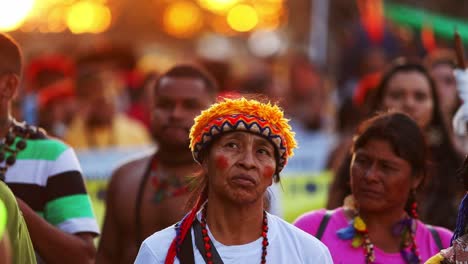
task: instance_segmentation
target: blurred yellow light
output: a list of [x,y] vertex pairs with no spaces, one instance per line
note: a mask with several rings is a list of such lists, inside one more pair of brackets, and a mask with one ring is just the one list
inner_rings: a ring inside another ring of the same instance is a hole
[[286,1],[282,0],[263,0],[263,2],[275,4],[282,4]]
[[281,24],[287,20],[286,17],[287,13],[286,8],[282,0],[264,0],[262,1],[257,1],[253,2],[253,6],[257,12],[259,18],[259,22],[256,28],[266,29],[270,30],[278,28]]
[[283,5],[280,3],[263,2],[257,1],[258,2],[254,2],[254,7],[260,17],[265,16],[279,16],[282,14],[283,10]]
[[210,25],[213,31],[220,34],[229,36],[232,35],[236,34],[237,32],[232,29],[228,24],[224,16],[217,16],[213,18],[212,18],[210,22]]
[[257,28],[268,29],[272,30],[277,28],[280,26],[281,22],[280,17],[276,16],[271,16],[273,17],[267,17],[262,19],[259,23],[257,27]]
[[52,10],[49,14],[47,18],[47,31],[50,32],[60,32],[65,31],[66,27],[64,14],[66,13],[64,8],[62,7],[57,7]]
[[183,38],[187,38],[193,36],[202,26],[203,22],[203,18],[199,8],[194,3],[186,1],[179,1],[172,4],[164,11],[163,20],[164,28],[167,33],[176,37]]
[[257,25],[258,21],[258,17],[257,13],[255,9],[249,5],[242,4],[233,7],[229,12],[227,18],[228,23],[231,28],[237,31],[242,32],[246,32],[252,30]]
[[224,13],[228,11],[232,6],[238,2],[238,0],[198,0],[198,3],[204,8],[213,12],[218,13]]
[[111,13],[108,7],[99,3],[95,2],[87,1],[82,1],[76,3],[72,5],[68,11],[67,18],[67,24],[71,32],[76,34],[85,33],[99,33],[107,30],[110,25],[111,21]]
[[101,6],[101,7],[97,13],[96,11],[96,18],[95,16],[96,21],[95,25],[90,30],[91,33],[100,33],[105,31],[110,27],[112,19],[111,12],[109,8],[105,6]]
[[34,4],[34,0],[0,0],[0,31],[11,31],[19,28],[26,18],[31,10]]
[[24,32],[34,32],[32,31],[36,30],[36,25],[33,23],[29,23],[27,22],[23,24],[20,28],[21,31]]

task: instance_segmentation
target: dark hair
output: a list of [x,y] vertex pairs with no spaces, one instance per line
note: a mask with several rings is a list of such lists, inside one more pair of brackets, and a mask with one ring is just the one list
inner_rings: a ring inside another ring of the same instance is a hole
[[[455,220],[457,211],[458,195],[464,191],[461,184],[457,182],[455,172],[461,161],[461,157],[455,148],[449,133],[443,120],[436,94],[436,88],[433,80],[426,69],[421,64],[400,59],[394,62],[391,67],[383,76],[379,84],[371,97],[374,101],[370,103],[372,114],[381,109],[384,95],[390,81],[397,73],[406,72],[417,72],[425,76],[430,85],[431,93],[433,101],[433,111],[431,120],[429,125],[425,130],[425,135],[429,135],[427,142],[429,150],[430,161],[426,183],[427,183],[421,196],[422,203],[419,206],[421,218],[429,224],[442,226],[451,229],[455,226]],[[351,157],[348,155],[341,165],[337,174],[330,187],[330,195],[333,199],[329,199],[329,208],[336,206],[330,202],[342,201],[351,191],[349,185],[349,168]],[[431,140],[431,135],[438,140]]]
[[422,129],[426,129],[436,135],[436,142],[428,141],[432,152],[437,152],[432,154],[438,155],[438,153],[444,153],[443,155],[451,159],[457,160],[458,165],[460,159],[445,123],[442,114],[439,101],[437,98],[436,86],[434,81],[425,67],[421,64],[413,62],[409,62],[399,58],[393,65],[384,75],[376,90],[375,96],[372,108],[372,112],[380,110],[385,93],[388,87],[388,84],[395,75],[402,72],[415,72],[419,73],[425,77],[429,83],[433,102],[433,109],[430,122],[428,127]]
[[22,54],[18,44],[15,40],[6,34],[0,33],[0,74],[7,73],[11,73],[16,74],[20,76],[22,72]]
[[437,95],[436,86],[434,81],[427,70],[422,64],[408,61],[404,59],[397,59],[388,72],[386,72],[376,90],[374,103],[371,111],[378,111],[382,106],[383,96],[384,98],[389,83],[394,76],[399,73],[416,72],[424,76],[427,80],[430,87],[433,104],[433,109],[430,122],[427,128],[424,128],[429,135],[428,142],[431,152],[432,159],[442,165],[444,160],[448,161],[452,164],[444,164],[444,167],[439,166],[439,171],[437,172],[437,176],[446,174],[450,171],[454,172],[453,165],[456,169],[461,160],[461,159],[455,147],[448,129],[447,128],[442,115],[439,100],[437,100]]
[[428,153],[423,133],[416,122],[406,114],[396,111],[380,112],[375,116],[365,121],[359,126],[354,138],[352,148],[352,153],[366,145],[370,139],[379,139],[384,140],[390,144],[395,154],[399,157],[407,161],[411,166],[413,175],[422,175],[424,180],[427,173],[427,163]]
[[[90,93],[89,89],[84,88],[91,83],[97,82],[101,82],[102,81],[102,77],[100,76],[101,72],[97,71],[81,71],[77,76],[75,81],[76,87],[75,86],[75,91],[77,98],[83,99],[87,98],[90,94]],[[101,88],[105,90],[105,87]]]
[[181,64],[183,65],[178,65],[170,69],[159,77],[155,85],[155,89],[159,88],[163,79],[166,78],[192,78],[201,80],[204,84],[210,94],[216,95],[219,89],[217,84],[213,77],[205,70],[196,66]]
[[438,49],[436,50],[431,52],[425,57],[424,62],[425,66],[429,69],[431,69],[440,65],[446,65],[454,69],[456,68],[456,56],[453,50],[447,49]]
[[421,64],[414,62],[409,62],[402,58],[395,60],[391,67],[388,71],[384,73],[381,80],[375,90],[375,94],[371,103],[371,114],[376,111],[381,110],[384,97],[388,88],[388,84],[396,74],[401,73],[415,72],[419,73],[425,77],[429,84],[430,88],[430,92],[432,97],[433,103],[433,110],[431,115],[431,119],[430,126],[443,128],[447,136],[448,134],[443,121],[439,103],[437,99],[437,95],[436,86],[434,81],[425,67]]

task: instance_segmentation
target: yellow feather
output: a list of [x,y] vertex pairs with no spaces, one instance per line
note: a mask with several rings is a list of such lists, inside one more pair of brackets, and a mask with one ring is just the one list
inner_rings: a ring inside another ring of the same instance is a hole
[[224,101],[214,104],[209,108],[201,112],[201,114],[194,119],[195,122],[190,131],[190,147],[193,152],[196,142],[196,140],[206,126],[213,120],[219,117],[229,115],[238,114],[253,115],[268,121],[271,125],[279,130],[285,141],[286,151],[288,157],[293,157],[293,149],[297,147],[297,144],[294,137],[295,133],[291,129],[291,127],[288,122],[289,120],[285,118],[282,110],[276,105],[269,103],[262,103],[255,100],[241,98],[239,99],[225,99]]

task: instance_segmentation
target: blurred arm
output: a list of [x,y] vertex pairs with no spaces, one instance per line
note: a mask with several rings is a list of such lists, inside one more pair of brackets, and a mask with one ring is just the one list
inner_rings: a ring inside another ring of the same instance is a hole
[[121,242],[120,234],[117,221],[117,217],[115,213],[115,207],[114,203],[115,195],[116,190],[118,181],[119,170],[112,177],[110,182],[108,186],[106,198],[106,210],[104,223],[101,237],[98,249],[96,263],[100,264],[105,263],[118,263],[121,250]]
[[75,263],[79,264],[94,263],[96,252],[93,242],[94,235],[91,233],[86,233],[68,234],[50,224],[35,212],[23,201],[19,198],[17,198],[18,204],[22,212],[28,227],[29,232],[35,249],[46,263],[52,264],[57,263]]

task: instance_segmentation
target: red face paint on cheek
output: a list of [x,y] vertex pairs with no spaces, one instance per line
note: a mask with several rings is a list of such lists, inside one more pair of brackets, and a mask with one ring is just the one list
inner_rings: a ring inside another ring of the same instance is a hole
[[272,178],[274,173],[274,168],[270,166],[266,166],[264,171],[263,176],[265,178]]
[[216,157],[216,165],[218,169],[226,169],[228,166],[228,162],[226,157],[222,155],[220,155]]

